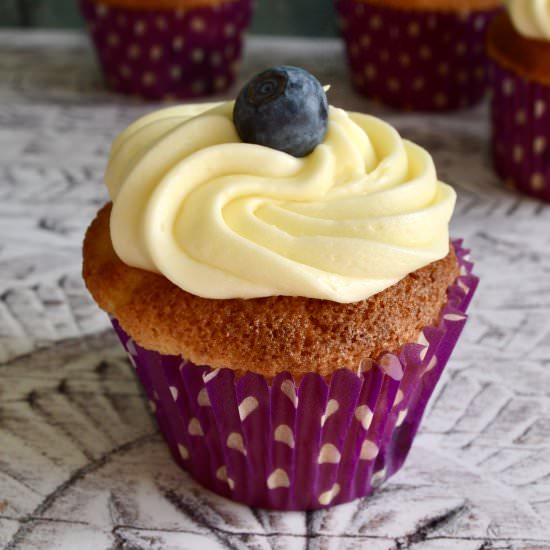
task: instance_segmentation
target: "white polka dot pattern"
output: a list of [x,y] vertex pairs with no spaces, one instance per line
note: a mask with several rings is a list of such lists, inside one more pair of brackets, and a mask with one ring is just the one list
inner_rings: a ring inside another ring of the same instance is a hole
[[425,374],[426,373],[434,369],[437,365],[437,358],[434,354],[430,360],[426,368]]
[[340,485],[336,482],[331,489],[322,493],[319,497],[319,503],[325,506],[329,505],[333,500],[340,492]]
[[256,410],[259,404],[257,399],[252,396],[248,396],[241,402],[238,408],[240,418],[243,422],[254,410]]
[[187,448],[182,444],[178,444],[178,450],[180,457],[184,460],[190,459],[189,458],[189,452]]
[[547,147],[547,138],[544,136],[536,136],[533,141],[533,152],[537,155],[541,155],[546,151]]
[[191,19],[191,29],[195,32],[200,33],[204,31],[206,27],[206,23],[205,22],[201,17],[197,16],[196,16]]
[[525,124],[527,120],[527,116],[525,111],[521,109],[516,111],[515,116],[516,120],[516,124],[521,125]]
[[156,77],[154,73],[149,71],[144,73],[143,74],[142,80],[144,85],[149,87],[150,86],[154,85],[156,81]]
[[496,170],[509,188],[518,190],[550,202],[550,152],[548,148],[550,137],[550,113],[547,108],[550,101],[550,87],[526,80],[501,66],[496,62],[492,62],[490,74],[492,98],[492,111],[493,159]]
[[195,63],[201,63],[203,60],[205,55],[203,50],[199,48],[195,48],[191,53],[191,60]]
[[401,380],[403,377],[403,369],[401,364],[399,360],[394,354],[386,353],[379,359],[378,363],[381,369],[386,375],[395,380]]
[[524,150],[522,146],[520,145],[515,145],[513,149],[513,156],[514,162],[519,163],[523,162],[524,156]]
[[368,461],[373,460],[379,455],[379,450],[378,446],[374,442],[367,439],[363,443],[361,447],[360,460],[366,460]]
[[151,47],[150,52],[150,58],[153,60],[158,60],[162,57],[163,53],[163,51],[162,47],[158,45],[155,45]]
[[366,405],[359,405],[355,410],[354,416],[361,424],[364,430],[368,430],[371,424],[373,416],[373,411]]
[[424,337],[428,362],[419,363],[417,343],[406,344],[399,360],[394,356],[400,367],[389,357],[377,362],[370,361],[360,373],[343,370],[336,371],[329,381],[312,374],[303,378],[298,387],[286,372],[269,381],[252,373],[239,376],[228,370],[212,370],[172,356],[165,356],[141,348],[128,338],[117,323],[113,322],[129,354],[134,354],[137,366],[136,373],[143,383],[159,425],[178,463],[211,490],[252,506],[280,509],[314,509],[350,501],[365,495],[395,472],[405,460],[425,405],[435,386],[438,376],[424,376],[433,368],[443,369],[450,348],[454,346],[463,323],[462,301],[470,298],[476,284],[464,250],[456,244],[457,256],[465,274],[449,292],[449,301],[439,327],[431,327]]
[[398,406],[403,400],[404,398],[404,394],[402,389],[398,389],[396,393],[395,399],[394,402],[394,407]]
[[285,380],[281,385],[281,390],[289,399],[296,409],[298,405],[298,397],[296,393],[296,389],[293,383],[289,380]]
[[108,7],[104,4],[100,3],[96,5],[96,12],[99,17],[104,17],[106,16],[108,12]]
[[335,0],[345,42],[354,85],[365,95],[399,108],[421,110],[439,110],[456,109],[477,103],[483,97],[486,86],[486,60],[484,46],[484,37],[489,20],[496,10],[482,10],[465,13],[461,12],[395,9],[361,1],[361,11],[356,10],[358,0]]
[[290,426],[282,424],[278,426],[275,430],[274,435],[274,440],[285,444],[292,449],[295,447],[295,441],[294,434]]
[[236,432],[233,432],[228,436],[227,441],[227,447],[231,449],[237,450],[246,456],[247,452],[244,445],[244,441],[242,435]]
[[337,412],[339,408],[339,404],[337,400],[333,399],[331,399],[327,404],[325,411],[325,412],[321,418],[321,426],[324,426],[325,423],[328,418],[332,415]]
[[544,174],[540,173],[534,173],[531,175],[530,184],[531,188],[535,191],[541,191],[545,188],[546,182]]
[[134,25],[134,32],[136,36],[141,36],[146,33],[147,27],[146,23],[142,20],[137,20]]
[[221,481],[227,483],[230,489],[234,489],[234,481],[230,478],[228,476],[227,467],[224,465],[219,468],[216,473],[216,477]]
[[282,469],[277,469],[271,473],[267,480],[267,485],[269,489],[286,488],[290,487],[290,480],[286,471]]
[[204,389],[201,389],[197,397],[197,403],[201,406],[211,406],[211,404],[207,389],[203,388]]
[[398,416],[396,422],[396,427],[400,427],[403,423],[408,413],[408,410],[406,409],[402,409],[398,414]]
[[179,65],[175,65],[171,67],[170,68],[170,75],[172,79],[177,80],[181,79],[182,75],[181,67]]
[[198,419],[196,418],[192,418],[189,422],[188,429],[188,433],[193,436],[204,436],[204,433],[201,425]]
[[459,278],[457,285],[458,283],[459,288],[463,291],[465,295],[468,295],[470,290],[468,286],[460,279]]
[[452,322],[457,322],[466,320],[466,316],[462,314],[456,314],[450,313],[443,316],[444,320]]
[[423,331],[420,332],[420,333],[417,341],[419,345],[423,346],[423,348],[420,353],[420,356],[422,360],[424,360],[426,356],[428,349],[429,343]]
[[178,52],[182,50],[184,45],[184,41],[183,37],[179,36],[177,36],[173,39],[172,43],[173,49]]
[[202,376],[205,384],[207,384],[212,381],[215,377],[219,375],[220,371],[220,369],[215,369]]
[[[152,99],[161,99],[168,95],[178,98],[189,98],[226,91],[234,80],[236,67],[235,63],[240,58],[244,33],[251,18],[253,0],[239,0],[184,10],[161,10],[108,6],[95,0],[81,0],[82,10],[108,82],[118,91],[129,94],[139,95]],[[223,50],[227,56],[225,62],[220,62],[219,54]],[[174,65],[178,67],[179,75],[175,77]],[[220,29],[209,33],[209,29]],[[213,52],[219,55],[212,57]]]
[[546,111],[546,103],[545,101],[541,99],[537,99],[534,104],[534,112],[535,118],[542,118],[544,115]]
[[341,457],[340,453],[335,445],[328,443],[323,445],[321,449],[319,454],[318,463],[321,464],[327,463],[336,464],[340,462]]

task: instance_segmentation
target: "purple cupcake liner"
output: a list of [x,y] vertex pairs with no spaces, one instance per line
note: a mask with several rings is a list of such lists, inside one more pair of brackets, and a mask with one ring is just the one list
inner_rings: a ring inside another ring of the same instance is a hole
[[405,345],[399,355],[384,353],[377,362],[366,362],[357,371],[338,370],[327,380],[316,374],[306,374],[298,385],[289,373],[279,374],[271,381],[258,374],[249,373],[239,378],[229,369],[215,369],[196,365],[177,356],[169,356],[141,348],[124,331],[114,318],[113,325],[125,348],[148,397],[151,408],[176,462],[205,487],[230,499],[255,507],[283,510],[313,510],[347,502],[369,494],[403,465],[419,426],[425,408],[466,321],[466,311],[478,283],[461,241],[453,242],[460,264],[460,275],[448,291],[448,300],[438,327],[425,327],[418,342]]
[[353,83],[357,90],[368,97],[400,109],[423,111],[441,111],[462,108],[476,104],[484,96],[487,86],[487,60],[484,43],[487,26],[498,9],[454,12],[398,9],[369,4],[363,0],[335,0]]
[[243,34],[250,20],[253,7],[253,0],[221,0],[217,6],[196,7],[191,9],[133,9],[111,6],[95,0],[80,0],[81,11],[85,19],[107,82],[116,91],[155,100],[200,97],[225,91],[234,81],[242,52]]
[[527,194],[550,202],[550,87],[528,80],[492,60],[490,70],[490,79],[492,91],[492,152],[495,169],[509,187],[515,188]]

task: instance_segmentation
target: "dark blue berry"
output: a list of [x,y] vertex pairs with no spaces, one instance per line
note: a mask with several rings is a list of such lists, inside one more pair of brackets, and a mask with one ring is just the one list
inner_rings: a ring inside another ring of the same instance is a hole
[[303,157],[312,152],[315,147],[322,142],[326,134],[328,121],[328,103],[326,94],[318,80],[305,70],[290,66],[277,66],[259,74],[246,84],[239,94],[234,107],[233,118],[237,131],[242,141],[261,145],[282,151],[298,157]]

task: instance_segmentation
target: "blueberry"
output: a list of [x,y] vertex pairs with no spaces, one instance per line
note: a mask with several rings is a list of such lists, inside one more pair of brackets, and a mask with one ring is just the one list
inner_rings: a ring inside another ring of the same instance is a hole
[[328,121],[328,101],[324,90],[318,80],[305,70],[290,66],[278,66],[260,73],[244,86],[236,101],[233,113],[233,119],[238,133],[243,142],[258,144],[285,152],[298,157],[303,157],[312,152],[315,147],[322,142],[326,134]]

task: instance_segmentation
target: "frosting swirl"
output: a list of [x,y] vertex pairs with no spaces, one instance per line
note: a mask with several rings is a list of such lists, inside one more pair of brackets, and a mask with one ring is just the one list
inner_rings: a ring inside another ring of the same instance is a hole
[[543,40],[550,40],[550,0],[507,0],[508,9],[514,26],[519,33],[528,38]]
[[215,299],[264,297],[278,295],[300,296],[349,303],[368,298],[399,281],[408,274],[446,256],[449,250],[448,224],[457,198],[452,188],[438,181],[432,158],[424,149],[401,138],[393,127],[376,118],[330,107],[327,137],[310,155],[299,159],[274,149],[240,142],[232,121],[233,102],[172,107],[144,117],[127,128],[114,142],[105,178],[113,204],[110,235],[117,255],[129,265],[163,274],[179,287],[195,295]]

